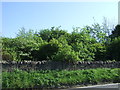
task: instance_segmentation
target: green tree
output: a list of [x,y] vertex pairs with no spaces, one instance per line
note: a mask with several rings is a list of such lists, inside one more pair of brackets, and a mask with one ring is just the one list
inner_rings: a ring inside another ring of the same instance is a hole
[[114,30],[113,29],[111,36],[110,34],[110,38],[114,39],[115,38],[120,36],[120,25],[117,25]]
[[95,55],[95,59],[94,57],[95,61],[99,61],[103,60],[101,61],[107,60],[106,55],[107,55],[106,50],[106,45],[102,43],[96,43],[94,44],[93,45],[94,49],[95,49],[94,53]]
[[[70,45],[77,42],[78,43],[83,42],[84,44],[88,43],[91,44],[96,42],[96,40],[83,30],[84,31],[79,31],[74,29],[74,30],[69,37],[69,41],[68,39],[69,46]],[[85,30],[86,30],[86,29],[85,28]]]
[[19,57],[17,57],[16,46],[17,46],[16,43],[15,39],[13,38],[2,37],[2,59],[8,61],[18,60]]
[[52,55],[56,54],[58,50],[59,46],[57,40],[53,39],[48,43],[42,44],[37,50],[33,50],[32,53],[33,58],[36,60],[41,60],[39,61],[46,60],[51,60],[52,59]]
[[47,42],[43,41],[41,37],[38,37],[36,36],[34,31],[33,30],[25,31],[25,30],[23,27],[22,30],[21,29],[17,35],[16,39],[19,44],[19,47],[17,47],[17,52],[18,50],[21,59],[24,60],[35,60],[37,55],[40,56],[38,55],[39,53],[38,52],[39,50],[42,46],[47,44]]
[[[80,60],[85,61],[89,61],[94,60],[94,52],[95,48],[92,46],[95,42],[96,44],[96,40],[87,33],[85,32],[87,31],[78,31],[78,28],[74,28],[74,31],[72,33],[70,38],[69,39],[69,45],[71,45],[73,50],[77,53],[78,53],[78,56]],[[86,30],[85,28],[84,30]]]
[[36,33],[37,36],[42,38],[44,40],[48,42],[52,39],[54,38],[57,39],[61,36],[63,35],[67,35],[68,34],[67,31],[60,29],[60,27],[56,27],[55,29],[55,27],[51,27],[51,29],[47,29],[39,30],[41,31]]
[[[95,23],[91,26],[87,26],[84,28],[82,29],[85,31],[99,42],[105,42],[107,37],[106,38],[107,34],[106,36],[106,30],[105,32],[106,29],[104,27],[97,23]],[[87,30],[85,30],[85,29],[86,29]]]
[[107,50],[107,58],[110,60],[115,60],[119,61],[120,59],[119,55],[120,57],[120,36],[112,40],[112,42],[108,45]]
[[77,62],[76,61],[80,60],[78,56],[78,53],[74,51],[70,45],[68,45],[67,41],[62,37],[61,36],[58,40],[59,44],[59,48],[57,53],[56,54],[52,56],[53,60],[58,61],[73,62]]

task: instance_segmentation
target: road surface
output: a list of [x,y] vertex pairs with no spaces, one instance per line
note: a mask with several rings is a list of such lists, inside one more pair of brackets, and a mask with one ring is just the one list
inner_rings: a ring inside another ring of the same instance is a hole
[[120,82],[119,84],[117,83],[115,84],[111,84],[97,85],[90,86],[82,87],[78,87],[67,89],[60,89],[63,90],[120,90]]

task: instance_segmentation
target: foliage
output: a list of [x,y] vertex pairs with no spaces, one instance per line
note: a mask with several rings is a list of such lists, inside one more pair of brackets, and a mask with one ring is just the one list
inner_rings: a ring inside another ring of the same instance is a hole
[[44,40],[48,42],[52,39],[54,38],[57,39],[61,36],[63,35],[67,35],[68,34],[65,30],[61,30],[60,27],[56,27],[55,29],[55,27],[51,27],[50,31],[49,29],[39,30],[41,31],[36,33],[37,36],[42,38]]
[[110,34],[110,38],[114,39],[115,38],[120,36],[120,25],[117,25],[114,30],[113,29],[111,36]]
[[76,43],[77,42],[78,43],[83,42],[84,44],[88,43],[91,44],[96,42],[96,40],[89,35],[89,34],[85,32],[86,29],[80,31],[79,32],[77,28],[74,28],[74,30],[70,36],[69,39],[68,43],[71,45],[72,43]]
[[53,56],[53,60],[57,61],[61,61],[74,62],[80,60],[78,56],[78,53],[72,50],[71,47],[72,46],[66,45],[65,47],[58,51],[56,55]]
[[49,71],[51,70],[29,71],[30,72],[20,70],[16,70],[12,72],[3,72],[2,75],[2,85],[3,89],[12,88],[36,88],[34,87],[43,88],[55,88],[65,86],[71,86],[79,84],[79,85],[96,84],[109,82],[108,83],[116,82],[114,83],[120,83],[120,77],[119,73],[120,69],[116,68],[117,69],[100,68],[96,68],[98,69],[79,70],[71,71],[64,70],[60,71],[59,70],[55,70]]
[[37,60],[42,60],[40,61],[45,60],[51,60],[52,59],[52,55],[56,54],[58,50],[59,47],[58,42],[56,39],[52,39],[49,43],[46,43],[40,46],[38,50],[36,50],[32,51],[33,58]]
[[117,38],[113,39],[111,43],[108,45],[107,50],[107,58],[110,60],[115,60],[119,61],[120,59],[119,55],[120,57],[120,36]]
[[106,56],[107,52],[106,54],[106,48],[105,44],[101,43],[97,43],[93,44],[94,49],[95,47],[95,53],[94,51],[95,55],[95,59],[96,61],[101,60],[103,61],[107,59]]
[[113,34],[109,35],[110,31],[110,30],[105,23],[102,25],[96,23],[91,26],[86,26],[83,28],[78,28],[80,27],[73,28],[73,32],[72,33],[68,33],[67,31],[60,29],[60,27],[51,27],[51,29],[42,29],[44,30],[33,32],[35,31],[31,30],[26,31],[25,28],[21,28],[15,38],[10,38],[2,37],[3,52],[2,57],[3,55],[3,60],[9,61],[16,60],[14,61],[29,60],[37,61],[48,60],[53,60],[60,61],[58,60],[70,62],[82,61],[109,60],[115,59],[115,60],[119,59],[119,35],[119,24],[112,33]]
[[120,25],[116,25],[115,29],[113,30],[111,35],[109,35],[110,41],[107,45],[107,58],[110,60],[114,60],[119,61],[120,60],[119,55],[120,57],[120,49],[119,51],[120,45]]
[[15,39],[10,38],[2,37],[2,59],[6,61],[18,60],[19,57],[17,57],[17,53],[16,48],[17,47]]
[[94,60],[94,54],[95,48],[93,46],[94,43],[96,43],[96,40],[89,35],[90,34],[83,32],[85,31],[80,31],[80,32],[76,30],[78,29],[73,29],[76,31],[73,31],[70,38],[70,42],[69,42],[72,47],[73,50],[78,53],[78,56],[81,60],[86,61],[84,60],[89,61]]
[[56,40],[56,45],[58,46],[58,50],[55,55],[52,56],[52,60],[59,61],[65,61],[70,62],[74,62],[79,60],[77,53],[73,50],[72,51],[72,47],[70,45],[69,46],[67,41],[64,37],[60,37],[60,38],[57,39],[59,40],[53,39],[52,42],[55,42]]

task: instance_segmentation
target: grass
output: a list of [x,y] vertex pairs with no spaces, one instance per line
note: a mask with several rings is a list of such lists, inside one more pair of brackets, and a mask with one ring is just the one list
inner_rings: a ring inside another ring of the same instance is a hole
[[12,72],[3,72],[2,75],[2,88],[56,88],[66,86],[80,85],[95,84],[108,82],[109,83],[119,83],[120,81],[120,68],[111,69],[109,68],[99,68],[95,69],[81,70],[70,71],[64,70],[51,70],[29,71],[15,70]]

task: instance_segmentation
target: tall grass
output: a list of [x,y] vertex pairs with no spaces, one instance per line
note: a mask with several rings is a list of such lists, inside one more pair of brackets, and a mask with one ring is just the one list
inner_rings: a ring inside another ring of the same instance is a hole
[[71,71],[63,70],[51,70],[29,71],[15,70],[12,72],[3,72],[2,75],[2,87],[5,88],[56,88],[64,86],[82,85],[91,84],[95,84],[108,82],[109,83],[114,82],[112,83],[116,82],[116,83],[120,82],[120,68],[111,69],[105,68],[99,68],[97,69],[80,70]]

